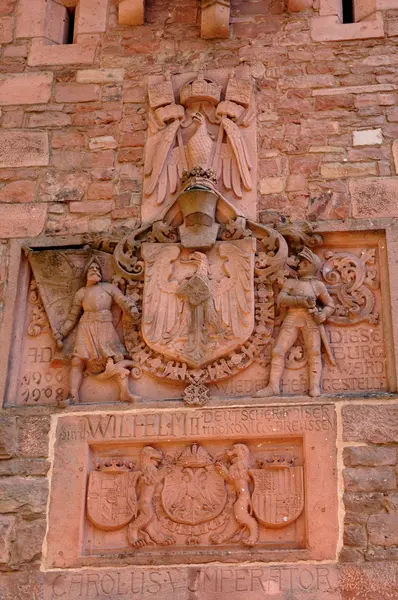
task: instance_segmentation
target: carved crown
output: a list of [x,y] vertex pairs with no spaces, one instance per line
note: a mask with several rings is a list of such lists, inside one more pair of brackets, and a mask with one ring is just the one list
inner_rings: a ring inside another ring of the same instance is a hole
[[216,83],[206,79],[202,73],[199,73],[197,78],[182,87],[180,91],[180,103],[185,106],[188,106],[197,102],[206,101],[215,105],[219,103],[221,96],[221,87]]
[[129,472],[133,471],[134,467],[134,463],[130,461],[125,461],[121,459],[115,458],[101,460],[96,463],[96,471],[116,473],[123,472]]
[[258,467],[263,469],[274,468],[288,468],[294,466],[295,460],[296,462],[296,457],[290,458],[279,456],[274,455],[271,459],[257,459],[256,463]]
[[176,462],[177,466],[191,467],[195,467],[197,468],[212,465],[214,461],[209,453],[201,446],[194,442],[192,445],[185,448],[181,453]]

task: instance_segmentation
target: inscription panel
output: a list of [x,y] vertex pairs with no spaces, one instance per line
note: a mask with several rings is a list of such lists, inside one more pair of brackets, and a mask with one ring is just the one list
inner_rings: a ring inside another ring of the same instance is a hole
[[66,415],[58,418],[52,481],[48,538],[48,567],[63,567],[114,564],[121,555],[127,563],[139,564],[197,562],[256,559],[269,560],[289,559],[296,560],[333,558],[337,536],[337,506],[335,467],[335,415],[332,405],[321,405],[206,409],[153,412],[134,412],[86,415]]

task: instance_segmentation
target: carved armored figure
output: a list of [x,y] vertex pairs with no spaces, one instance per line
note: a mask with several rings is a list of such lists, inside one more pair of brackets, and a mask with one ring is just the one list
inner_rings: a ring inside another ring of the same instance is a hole
[[[70,377],[70,391],[72,401],[79,402],[79,390],[82,382],[84,370],[89,363],[94,363],[100,371],[106,366],[105,374],[114,375],[114,364],[120,362],[119,385],[127,387],[124,359],[127,352],[120,340],[113,324],[113,319],[111,310],[113,303],[118,304],[125,312],[129,312],[134,317],[138,316],[138,311],[134,303],[124,295],[116,285],[102,281],[102,275],[99,263],[94,260],[89,266],[87,272],[87,285],[79,289],[75,295],[68,315],[59,332],[55,335],[58,347],[62,350],[63,344],[62,340],[77,326],[76,338],[72,354],[72,365]],[[129,395],[126,388],[122,396]]]
[[[234,486],[237,496],[233,509],[234,516],[240,527],[241,535],[246,528],[249,532],[249,536],[242,539],[242,543],[248,546],[254,546],[258,540],[259,530],[257,521],[251,516],[252,510],[252,505],[249,487],[250,472],[249,467],[249,462],[250,452],[248,447],[244,444],[239,443],[234,445],[231,449],[226,452],[226,457],[231,461],[231,465],[228,469],[222,462],[216,462],[216,468],[226,481]],[[220,534],[216,534],[212,536],[212,542],[216,544],[221,544],[234,537],[238,533],[235,527],[231,530],[228,526],[225,531]]]
[[322,342],[332,363],[333,359],[323,323],[331,316],[335,309],[334,303],[324,283],[315,276],[321,265],[320,259],[307,247],[299,254],[300,262],[298,271],[300,280],[289,278],[285,281],[279,297],[279,307],[288,309],[272,352],[271,372],[268,386],[255,394],[256,397],[266,397],[280,394],[280,384],[284,369],[286,353],[292,348],[300,332],[302,333],[308,361],[309,383],[309,395],[314,397],[320,395],[321,391],[320,384],[322,371],[321,344]]

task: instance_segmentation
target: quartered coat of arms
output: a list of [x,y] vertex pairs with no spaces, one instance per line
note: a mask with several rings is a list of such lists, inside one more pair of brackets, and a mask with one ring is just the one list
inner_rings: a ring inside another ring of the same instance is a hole
[[[98,238],[85,248],[27,252],[33,275],[32,285],[43,303],[32,311],[31,331],[40,332],[44,326],[53,337],[52,365],[67,364],[69,371],[69,402],[122,400],[132,403],[140,398],[183,398],[187,404],[200,405],[219,392],[220,383],[262,378],[259,395],[279,395],[283,370],[300,352],[295,339],[302,334],[309,375],[309,393],[315,396],[321,393],[322,350],[331,365],[335,364],[324,323],[377,322],[373,288],[377,287],[370,254],[336,256],[325,263],[322,282],[318,275],[323,262],[309,249],[323,242],[307,223],[297,225],[276,217],[268,225],[254,221],[256,188],[256,145],[255,102],[252,82],[244,67],[233,73],[223,70],[170,77],[156,77],[148,82],[149,122],[145,156],[142,209],[143,223],[139,229],[119,235]],[[352,274],[345,282],[349,262]]]

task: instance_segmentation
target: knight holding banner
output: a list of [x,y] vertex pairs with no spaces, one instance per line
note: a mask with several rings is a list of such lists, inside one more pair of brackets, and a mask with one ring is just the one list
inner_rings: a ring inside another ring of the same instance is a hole
[[329,361],[334,365],[334,360],[325,329],[323,324],[335,311],[334,303],[324,283],[315,276],[321,265],[321,261],[312,251],[305,247],[299,254],[300,261],[298,271],[299,279],[287,278],[279,296],[278,307],[287,309],[286,315],[284,319],[272,353],[271,372],[268,386],[255,394],[256,397],[264,397],[280,395],[280,383],[283,375],[286,354],[291,349],[301,331],[307,355],[309,378],[309,395],[315,397],[321,395],[321,388],[320,384],[322,371],[321,344],[323,343]]

